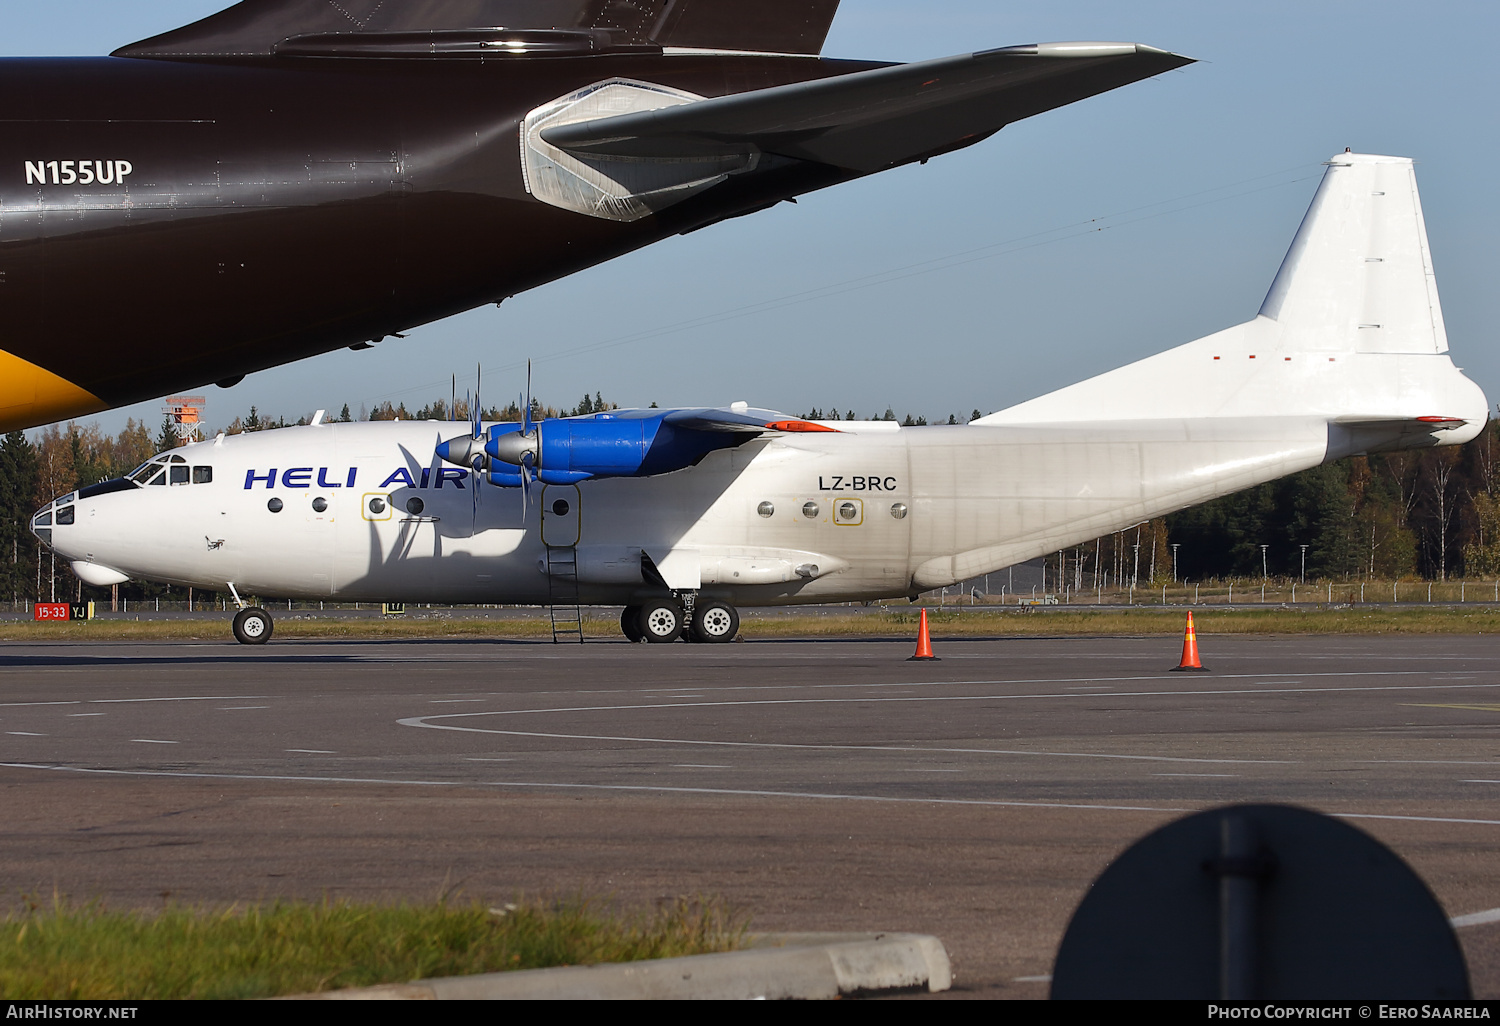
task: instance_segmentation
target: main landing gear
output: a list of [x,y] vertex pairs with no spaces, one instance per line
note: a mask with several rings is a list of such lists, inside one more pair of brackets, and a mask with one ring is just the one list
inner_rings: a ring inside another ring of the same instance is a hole
[[627,606],[621,615],[621,631],[630,641],[664,644],[683,639],[693,643],[716,644],[732,642],[738,633],[741,618],[733,605],[717,600],[691,603],[690,611],[674,599],[664,598],[650,600],[639,605]]
[[239,611],[233,619],[233,632],[236,639],[240,644],[253,645],[264,644],[270,640],[274,627],[272,619],[267,611],[258,607],[249,607]]

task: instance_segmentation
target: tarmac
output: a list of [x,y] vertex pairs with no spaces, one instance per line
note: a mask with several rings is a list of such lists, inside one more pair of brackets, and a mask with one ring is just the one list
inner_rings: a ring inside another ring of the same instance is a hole
[[909,663],[910,641],[755,642],[719,647],[488,641],[277,642],[260,649],[225,643],[7,644],[0,648],[0,778],[8,827],[0,836],[0,883],[8,893],[98,898],[115,907],[333,897],[428,900],[453,891],[495,902],[521,895],[595,895],[635,908],[682,895],[716,895],[745,910],[757,932],[913,932],[940,937],[953,962],[951,997],[1043,997],[1058,941],[1090,882],[1124,846],[1179,815],[1231,802],[1288,802],[1339,815],[1393,847],[1427,882],[1459,928],[1477,997],[1500,997],[1500,912],[1500,816],[1500,640],[1479,636],[1199,636],[1209,675],[1172,674],[1181,643],[1168,637],[944,639],[936,636],[938,663]]

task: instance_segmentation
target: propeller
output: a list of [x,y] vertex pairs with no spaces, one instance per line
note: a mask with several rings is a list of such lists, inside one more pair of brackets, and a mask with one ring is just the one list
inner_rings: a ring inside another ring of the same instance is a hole
[[488,457],[484,450],[485,440],[481,425],[482,407],[481,401],[482,365],[476,364],[476,383],[473,398],[469,406],[471,432],[470,437],[469,467],[471,471],[472,490],[471,495],[471,534],[477,530],[477,513],[481,500],[480,496],[482,484],[487,470]]

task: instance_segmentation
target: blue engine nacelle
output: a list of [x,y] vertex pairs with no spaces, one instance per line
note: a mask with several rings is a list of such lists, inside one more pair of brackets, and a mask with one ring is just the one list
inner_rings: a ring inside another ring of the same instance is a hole
[[652,410],[548,420],[537,423],[528,434],[519,423],[491,427],[484,451],[502,466],[491,466],[490,483],[517,488],[528,466],[543,484],[567,484],[595,478],[654,476],[690,467],[714,450],[737,446],[755,435],[734,431],[679,427],[667,422],[674,411]]

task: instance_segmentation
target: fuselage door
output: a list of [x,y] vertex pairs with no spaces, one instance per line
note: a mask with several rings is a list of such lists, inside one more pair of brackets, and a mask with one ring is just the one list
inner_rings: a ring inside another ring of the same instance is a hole
[[543,488],[541,498],[542,516],[541,523],[542,539],[545,544],[552,547],[568,547],[578,545],[580,537],[580,489],[574,485],[550,485]]

